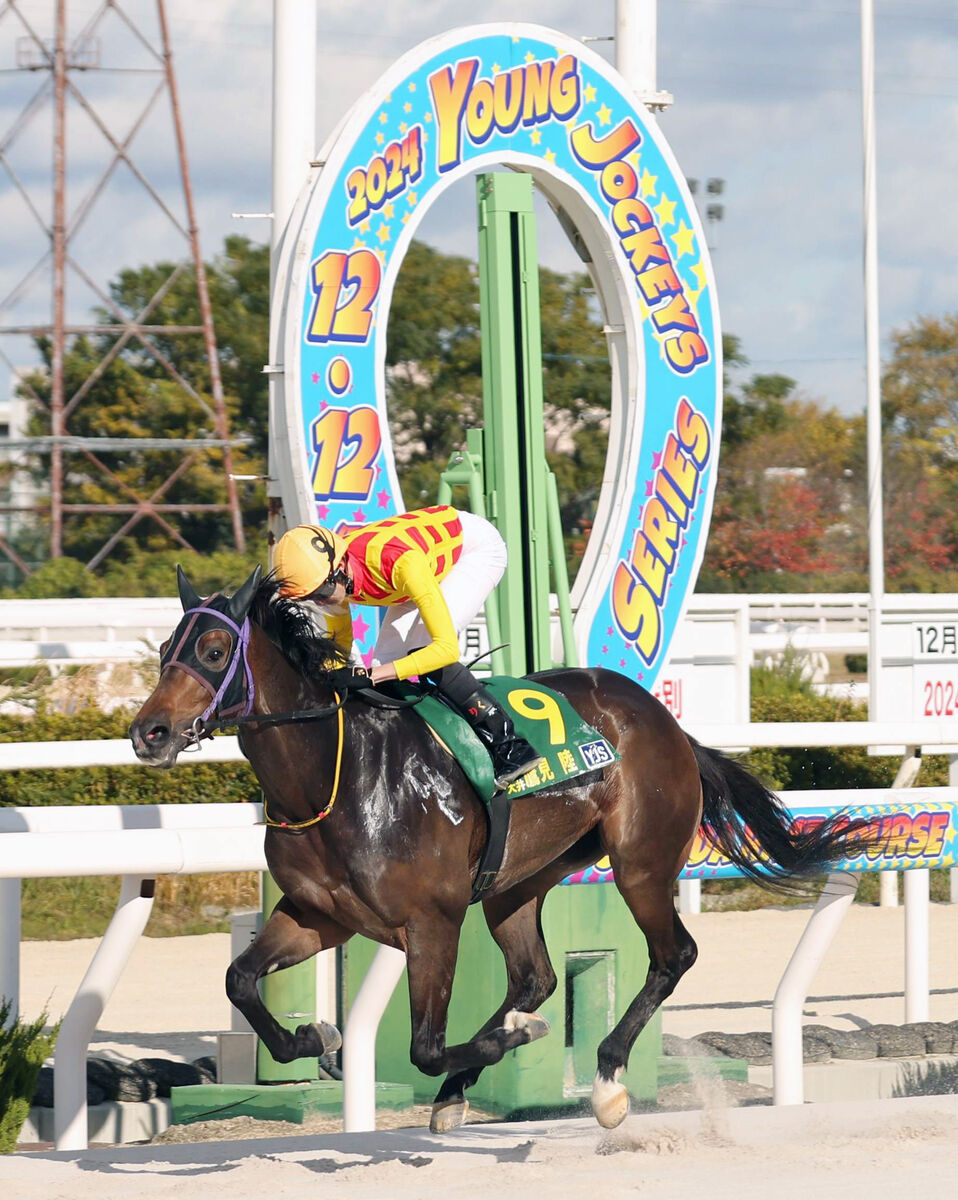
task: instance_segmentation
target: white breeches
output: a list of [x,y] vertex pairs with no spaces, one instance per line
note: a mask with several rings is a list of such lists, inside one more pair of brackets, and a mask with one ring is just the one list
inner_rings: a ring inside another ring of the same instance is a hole
[[[497,529],[487,521],[469,512],[459,512],[463,537],[462,551],[458,560],[439,586],[448,606],[457,633],[461,633],[482,609],[486,599],[502,578],[507,564],[506,546]],[[383,620],[372,658],[373,665],[393,661],[416,649],[428,645],[432,640],[419,615],[418,609],[412,601],[389,607]]]

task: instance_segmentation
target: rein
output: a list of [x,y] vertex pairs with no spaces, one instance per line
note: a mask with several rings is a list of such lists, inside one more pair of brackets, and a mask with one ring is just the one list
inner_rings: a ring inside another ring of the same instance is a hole
[[[289,832],[300,832],[323,821],[331,812],[338,796],[344,744],[344,707],[349,697],[348,691],[341,696],[334,690],[335,703],[324,707],[258,715],[252,713],[255,697],[255,683],[248,659],[250,636],[250,620],[247,615],[240,626],[220,610],[204,604],[187,610],[184,615],[191,618],[180,639],[161,660],[161,667],[172,666],[184,671],[202,685],[211,697],[209,705],[192,723],[184,750],[198,751],[203,740],[212,739],[214,731],[247,725],[272,726],[325,719],[337,715],[337,748],[334,777],[329,800],[324,808],[312,818],[299,822],[278,821],[269,815],[265,793],[263,799],[264,825]],[[187,640],[201,615],[214,617],[225,624],[235,634],[230,662],[218,687],[206,675],[200,666],[186,662]],[[376,707],[395,710],[411,707],[419,703],[422,697],[397,698],[387,697],[369,688],[358,689],[357,697]],[[222,716],[219,711],[234,681],[245,693],[245,698],[225,709]]]

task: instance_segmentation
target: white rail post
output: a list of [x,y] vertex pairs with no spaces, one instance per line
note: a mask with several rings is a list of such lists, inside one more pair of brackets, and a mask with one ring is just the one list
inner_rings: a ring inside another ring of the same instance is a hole
[[136,876],[124,876],[116,910],[61,1025],[55,1049],[54,1092],[55,1147],[58,1151],[86,1149],[88,1144],[88,1122],[86,1092],[86,1060],[89,1043],[105,1007],[148,921],[153,904],[154,880]]
[[[922,762],[921,749],[919,745],[908,745],[891,788],[909,788],[913,786],[919,774]],[[879,872],[879,902],[881,907],[897,907],[899,903],[899,890],[898,886],[899,872],[895,871]]]
[[344,1025],[342,1064],[344,1132],[359,1132],[375,1130],[375,1044],[378,1025],[406,965],[406,956],[401,950],[383,945],[378,948],[357,994]]
[[12,1026],[19,1017],[20,987],[21,894],[21,880],[16,878],[0,879],[0,998],[7,998],[11,1004],[7,1025]]
[[683,914],[701,914],[701,879],[680,879],[678,883],[678,913]]
[[905,1022],[925,1021],[929,1019],[930,893],[930,872],[925,868],[904,871],[905,927]]
[[777,988],[773,1003],[772,1026],[773,1080],[773,1105],[800,1104],[804,1102],[802,1031],[802,1014],[804,1003],[821,962],[854,899],[859,881],[857,873],[838,871],[830,875]]

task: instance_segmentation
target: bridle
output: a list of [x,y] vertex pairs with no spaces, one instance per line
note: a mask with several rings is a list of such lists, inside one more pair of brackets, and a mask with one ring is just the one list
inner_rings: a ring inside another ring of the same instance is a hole
[[[240,625],[213,603],[224,599],[215,594],[204,603],[184,611],[184,619],[189,618],[178,638],[175,631],[169,647],[161,656],[161,671],[168,667],[176,667],[197,681],[210,696],[210,702],[185,733],[183,752],[198,751],[203,740],[211,739],[216,730],[248,724],[266,726],[318,720],[337,715],[338,729],[335,771],[330,798],[325,808],[308,820],[301,822],[278,821],[269,816],[265,794],[263,798],[263,816],[265,825],[287,832],[299,833],[323,820],[331,812],[337,798],[343,753],[344,731],[343,709],[349,694],[340,695],[334,691],[335,703],[324,707],[282,713],[252,714],[255,695],[255,682],[249,663],[250,619],[247,614]],[[201,662],[196,654],[195,645],[201,635],[217,628],[224,624],[231,633],[230,657],[224,672],[215,672]],[[419,702],[419,698],[393,699],[377,695],[371,688],[362,690],[363,697],[381,707],[403,708]],[[198,625],[210,623],[208,628],[199,630]]]
[[[178,639],[174,638],[161,657],[161,671],[170,666],[178,668],[199,683],[210,696],[210,702],[202,713],[192,723],[184,751],[198,750],[202,739],[211,737],[214,729],[235,719],[245,719],[251,715],[255,694],[255,683],[247,660],[250,635],[250,620],[247,615],[240,625],[214,604],[221,597],[213,596],[203,604],[186,610],[183,617],[188,619]],[[230,656],[225,671],[215,672],[201,662],[194,649],[200,636],[217,628],[224,624],[231,633]],[[208,724],[208,720],[215,713],[217,721]],[[199,629],[200,624],[210,624],[208,629]]]

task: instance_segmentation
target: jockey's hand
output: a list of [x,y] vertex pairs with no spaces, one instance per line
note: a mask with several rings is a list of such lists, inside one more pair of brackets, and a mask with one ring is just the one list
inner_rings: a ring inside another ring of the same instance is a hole
[[374,686],[367,668],[359,666],[345,666],[328,672],[327,679],[334,690],[340,693],[348,693],[349,691],[367,689]]

